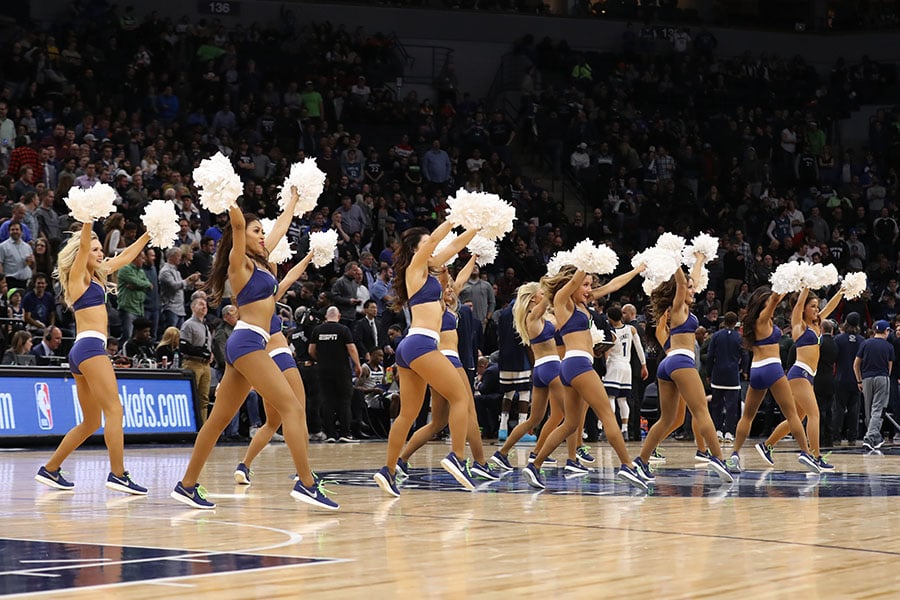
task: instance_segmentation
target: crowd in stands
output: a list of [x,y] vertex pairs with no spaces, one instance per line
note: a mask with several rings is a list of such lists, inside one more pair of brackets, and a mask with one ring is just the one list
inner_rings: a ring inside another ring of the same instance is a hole
[[[277,26],[225,26],[215,21],[169,20],[153,14],[138,22],[129,10],[82,2],[67,21],[5,32],[10,42],[0,48],[0,331],[6,364],[21,363],[29,344],[62,356],[74,333],[71,312],[62,305],[52,280],[56,250],[72,226],[64,200],[70,188],[108,183],[116,189],[118,211],[96,228],[107,255],[114,255],[140,234],[142,208],[156,197],[174,201],[182,219],[176,246],[164,252],[149,249],[118,275],[118,294],[110,297],[110,354],[118,365],[178,367],[178,332],[201,291],[228,216],[212,216],[199,207],[190,174],[202,158],[222,151],[244,180],[243,209],[265,217],[276,217],[278,189],[292,162],[313,156],[329,179],[317,209],[293,225],[288,235],[300,258],[307,252],[309,233],[334,228],[341,240],[332,265],[310,271],[285,295],[282,316],[299,364],[313,365],[302,342],[332,304],[341,309],[341,321],[352,328],[372,313],[378,324],[377,344],[367,347],[357,338],[361,358],[380,347],[387,367],[407,324],[406,314],[391,304],[391,261],[399,233],[414,225],[434,227],[456,188],[497,193],[517,207],[517,228],[502,241],[496,264],[475,272],[462,295],[482,325],[478,344],[485,357],[496,348],[494,313],[510,301],[520,283],[540,278],[552,254],[588,237],[613,244],[626,264],[629,254],[651,244],[663,229],[686,233],[709,229],[721,236],[721,252],[710,279],[719,312],[737,308],[778,262],[792,258],[837,263],[841,270],[868,270],[872,292],[854,307],[867,320],[896,317],[897,285],[897,116],[886,110],[873,119],[866,156],[842,150],[829,125],[861,102],[875,100],[894,74],[868,60],[852,66],[838,64],[825,80],[801,60],[760,56],[727,61],[716,58],[714,40],[689,40],[685,49],[651,53],[628,29],[621,54],[580,56],[561,43],[524,41],[516,49],[533,60],[520,124],[459,91],[453,64],[446,64],[434,98],[398,97],[383,83],[394,78],[394,50],[388,36],[325,23],[300,23],[286,10]],[[521,144],[547,153],[558,175],[570,163],[591,210],[568,217],[564,206],[519,171],[513,149]],[[645,300],[637,282],[614,299],[644,307]],[[219,306],[205,317],[213,331],[225,326]],[[714,328],[716,315],[700,313]]]

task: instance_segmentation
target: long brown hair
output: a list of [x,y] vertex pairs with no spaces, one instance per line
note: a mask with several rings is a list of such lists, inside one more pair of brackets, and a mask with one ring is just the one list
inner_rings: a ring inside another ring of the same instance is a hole
[[[230,264],[230,254],[234,243],[232,227],[230,222],[223,230],[222,236],[217,246],[214,263],[210,272],[210,277],[202,289],[207,292],[207,303],[212,306],[217,306],[221,300],[224,292],[225,283],[228,278],[228,268]],[[254,261],[261,268],[271,272],[271,267],[268,262],[248,253],[247,257]],[[252,213],[244,213],[245,227],[254,222],[259,221],[259,217]]]
[[541,279],[540,283],[548,297],[551,305],[555,302],[555,296],[567,283],[571,281],[577,271],[576,267],[572,265],[562,265],[556,275],[546,275]]
[[742,322],[742,334],[745,347],[751,350],[756,340],[756,329],[757,321],[762,311],[773,293],[769,287],[763,286],[754,290],[749,299],[746,309],[746,314]]
[[658,324],[658,320],[673,306],[674,301],[677,290],[677,283],[674,274],[670,279],[658,285],[651,291],[650,298],[650,316],[654,325]]
[[406,271],[410,264],[417,248],[423,236],[429,234],[428,229],[421,227],[413,227],[404,231],[400,237],[400,246],[395,254],[393,267],[394,271],[394,278],[393,287],[396,300],[395,307],[398,310],[407,303],[409,299],[405,276]]

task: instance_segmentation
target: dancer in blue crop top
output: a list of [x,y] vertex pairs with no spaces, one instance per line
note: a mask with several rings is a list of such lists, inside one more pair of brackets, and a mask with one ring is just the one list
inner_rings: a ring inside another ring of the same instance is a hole
[[728,466],[734,472],[741,472],[743,468],[739,453],[749,434],[752,423],[767,391],[771,392],[787,421],[790,430],[800,449],[799,461],[809,472],[820,473],[821,469],[816,460],[809,452],[809,444],[793,394],[781,364],[779,344],[775,334],[781,331],[774,325],[773,316],[784,295],[774,293],[769,287],[759,287],[752,293],[747,305],[747,313],[743,321],[743,334],[745,347],[752,351],[753,357],[750,373],[750,385],[745,398],[744,410],[736,429],[732,455],[728,460]]
[[531,487],[545,488],[540,470],[547,457],[572,433],[581,431],[588,404],[594,411],[608,432],[608,440],[621,462],[616,477],[646,491],[647,486],[631,467],[631,460],[622,435],[599,376],[593,368],[593,343],[589,328],[590,321],[587,311],[587,304],[621,288],[643,270],[642,265],[594,289],[592,276],[570,265],[565,265],[553,276],[547,275],[542,280],[542,287],[553,307],[556,318],[566,346],[566,352],[560,365],[560,378],[565,394],[565,415],[563,423],[551,433],[531,464],[522,472]]
[[[454,280],[450,279],[449,273],[445,267],[441,269],[439,279],[444,288],[443,299],[445,307],[443,315],[438,348],[444,354],[454,367],[459,378],[468,392],[467,440],[472,451],[473,463],[468,469],[469,475],[488,480],[495,480],[499,479],[485,458],[477,416],[474,397],[468,376],[459,358],[459,337],[457,332],[458,318],[456,311],[459,307],[458,295],[474,270],[476,255],[472,255],[466,264],[457,274]],[[414,453],[429,441],[447,425],[449,420],[450,403],[438,390],[431,389],[431,421],[425,426],[418,429],[405,445],[397,462],[397,468],[408,476],[408,462]]]
[[91,223],[84,223],[79,235],[74,235],[58,254],[58,275],[65,299],[74,310],[77,331],[76,340],[69,354],[69,364],[74,377],[84,417],[82,421],[67,433],[49,460],[37,471],[36,480],[55,489],[70,490],[75,486],[61,475],[60,468],[63,461],[104,423],[104,437],[110,457],[110,471],[106,483],[109,489],[136,495],[144,495],[148,490],[133,481],[124,466],[123,414],[115,374],[106,352],[108,325],[105,288],[108,276],[135,260],[149,240],[149,235],[145,233],[115,257],[104,259],[102,244],[93,233]]
[[697,318],[690,312],[695,296],[694,283],[698,278],[704,261],[702,255],[697,255],[690,278],[680,267],[671,278],[653,289],[650,296],[651,311],[657,320],[668,314],[670,347],[665,357],[658,365],[657,379],[660,409],[660,417],[647,434],[640,454],[633,463],[640,477],[649,483],[655,479],[649,467],[650,457],[659,444],[684,418],[684,411],[679,409],[682,397],[693,418],[695,431],[701,436],[709,455],[708,467],[714,470],[721,480],[730,483],[733,479],[725,463],[714,425],[708,409],[704,386],[694,361],[695,332],[698,326]]
[[396,361],[400,383],[401,411],[393,423],[389,434],[386,465],[374,475],[376,482],[387,494],[398,497],[400,493],[396,483],[396,466],[411,426],[419,414],[427,384],[449,402],[449,422],[452,451],[440,464],[464,487],[471,490],[475,487],[463,463],[468,422],[468,383],[463,383],[450,360],[438,350],[441,322],[444,309],[441,302],[442,289],[438,280],[429,274],[429,269],[444,265],[473,239],[478,230],[466,231],[434,255],[437,245],[452,229],[452,223],[444,222],[430,234],[423,228],[410,228],[402,233],[400,247],[394,258],[394,288],[399,304],[408,304],[411,317],[410,329],[396,350]]
[[291,497],[319,508],[335,510],[340,507],[326,496],[319,481],[311,474],[306,453],[308,435],[305,425],[305,412],[294,391],[282,371],[265,349],[270,337],[269,330],[275,307],[275,278],[269,273],[268,248],[274,248],[289,226],[298,197],[292,193],[282,215],[277,220],[271,231],[266,236],[257,215],[243,213],[236,205],[229,209],[230,225],[226,228],[220,241],[207,286],[210,302],[215,305],[221,299],[226,279],[230,281],[238,303],[240,318],[226,344],[226,363],[223,377],[217,389],[217,400],[209,417],[198,433],[187,469],[171,494],[172,498],[193,508],[210,509],[216,506],[205,497],[205,491],[196,481],[219,436],[240,408],[252,387],[273,406],[283,420],[284,437],[299,477],[291,493]]
[[[833,470],[834,466],[826,462],[820,451],[820,410],[814,389],[814,379],[819,359],[819,342],[821,334],[821,324],[836,308],[844,296],[840,289],[820,310],[818,297],[805,287],[799,294],[795,302],[791,319],[791,333],[795,340],[796,360],[787,373],[787,378],[797,406],[799,419],[807,418],[806,431],[811,453],[821,471]],[[782,421],[765,442],[757,443],[755,447],[760,456],[770,465],[774,466],[772,451],[775,445],[788,433],[790,426],[787,421]]]

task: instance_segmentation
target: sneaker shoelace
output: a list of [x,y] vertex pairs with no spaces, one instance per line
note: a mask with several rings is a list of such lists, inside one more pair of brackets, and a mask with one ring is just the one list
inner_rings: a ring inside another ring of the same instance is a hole
[[207,498],[207,491],[202,485],[198,484],[195,485],[195,490],[197,494],[198,497],[204,500],[208,499]]
[[660,458],[664,458],[665,456],[662,450],[664,449],[660,446],[657,446],[653,451],[652,456],[658,457]]

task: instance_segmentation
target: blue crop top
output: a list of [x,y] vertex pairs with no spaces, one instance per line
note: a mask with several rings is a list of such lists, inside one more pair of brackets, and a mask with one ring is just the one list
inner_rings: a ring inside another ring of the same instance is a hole
[[457,329],[457,314],[446,308],[442,316],[441,331],[449,331]]
[[669,334],[670,336],[679,334],[690,333],[695,333],[699,325],[698,319],[693,313],[689,313],[689,315],[685,322],[678,326],[670,329]]
[[589,316],[576,308],[571,316],[563,326],[559,329],[559,333],[563,336],[576,331],[588,331],[590,324]]
[[421,304],[438,301],[442,298],[443,293],[443,289],[438,279],[433,276],[429,275],[421,288],[409,298],[408,303],[410,307]]
[[548,341],[555,338],[556,330],[553,324],[549,321],[545,321],[543,328],[540,334],[535,337],[530,339],[529,342],[532,345]]
[[782,336],[782,332],[778,326],[773,325],[773,330],[771,334],[766,338],[762,340],[757,340],[754,344],[754,346],[761,346],[768,345],[777,344]]
[[279,315],[273,314],[272,318],[270,322],[269,332],[271,336],[282,331],[282,321]]
[[820,341],[820,336],[818,336],[812,328],[807,327],[801,336],[795,341],[795,346],[799,348],[800,347],[818,345]]
[[270,272],[257,268],[255,268],[253,273],[245,285],[237,295],[236,302],[238,306],[242,306],[271,297],[277,293],[278,287],[276,278]]
[[99,283],[92,280],[87,289],[72,305],[75,311],[96,306],[104,305],[106,302],[106,294],[103,286]]

